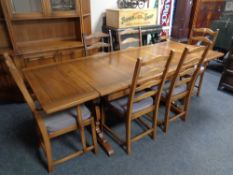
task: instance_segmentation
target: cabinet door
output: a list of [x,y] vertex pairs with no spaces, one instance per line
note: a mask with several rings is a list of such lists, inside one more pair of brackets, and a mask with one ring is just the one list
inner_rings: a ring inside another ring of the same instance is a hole
[[49,0],[50,12],[52,16],[75,16],[79,15],[79,5],[78,0]]
[[172,27],[172,32],[171,36],[175,39],[180,40],[180,41],[187,40],[189,32],[189,25],[192,8],[193,4],[193,0],[185,0],[179,1],[180,0],[176,1],[174,15],[174,21]]
[[209,0],[211,1],[204,1],[200,3],[199,10],[197,18],[196,25],[195,25],[197,28],[204,27],[210,28],[212,21],[217,20],[219,19],[223,11],[225,2],[220,0],[218,1],[213,1]]
[[39,17],[43,15],[44,13],[44,0],[9,0],[5,0],[6,5],[10,12],[10,13],[13,18],[27,18]]

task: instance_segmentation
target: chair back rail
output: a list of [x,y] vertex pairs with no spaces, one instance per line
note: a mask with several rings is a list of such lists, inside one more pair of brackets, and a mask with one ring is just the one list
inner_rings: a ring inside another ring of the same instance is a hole
[[[191,51],[186,48],[184,50],[182,54],[181,59],[177,67],[176,72],[173,77],[170,88],[169,93],[169,99],[171,99],[173,95],[172,96],[175,87],[176,87],[188,84],[188,86],[187,91],[189,95],[194,85],[196,79],[201,66],[202,65],[204,61],[209,48],[208,46],[204,47],[201,47],[202,51],[200,51],[200,48],[199,48],[192,50]],[[191,57],[193,58],[191,59],[187,59]],[[186,76],[187,74],[187,78]]]
[[[129,96],[127,115],[128,118],[139,115],[136,113],[132,114],[132,112],[133,104],[141,101],[149,97],[152,97],[154,101],[154,105],[151,109],[151,113],[152,111],[156,114],[157,114],[159,106],[160,98],[162,92],[163,86],[166,80],[168,71],[173,57],[173,51],[171,51],[168,56],[159,56],[155,58],[151,59],[147,61],[143,61],[143,59],[139,58],[138,58],[136,63],[132,81]],[[160,60],[163,60],[163,65],[161,64],[162,69],[154,69],[154,67]],[[157,75],[154,71],[160,71],[162,72],[162,76],[154,76]],[[136,95],[136,92],[142,91],[143,90],[147,90],[141,95]],[[158,87],[155,89],[151,88],[153,87]],[[145,110],[146,114],[149,111]]]
[[33,110],[33,113],[36,109],[36,107],[32,97],[27,88],[24,81],[22,76],[18,69],[16,67],[11,57],[6,53],[4,54],[5,62],[10,72],[18,87],[22,93],[25,100],[29,106],[32,112]]
[[[206,56],[209,49],[209,45],[205,46],[200,46],[200,48],[198,48],[191,50],[185,48],[181,56],[181,58],[178,64],[169,86],[168,89],[165,89],[166,94],[165,99],[166,104],[165,117],[163,122],[163,126],[164,126],[163,130],[165,133],[168,131],[169,123],[179,118],[186,120],[190,99],[190,98],[192,94],[195,83],[196,80],[201,67],[204,61]],[[179,107],[175,104],[181,99],[183,104]],[[175,112],[175,115],[171,116],[173,114],[170,112]]]
[[218,29],[215,31],[212,30],[208,28],[195,28],[191,30],[190,38],[188,43],[191,44],[195,43],[196,44],[197,42],[201,42],[205,45],[210,43],[209,49],[213,49],[213,48],[215,45],[219,31],[219,29]]
[[[89,35],[83,35],[83,39],[85,52],[85,56],[91,55],[95,55],[98,50],[99,53],[99,51],[103,52],[105,50],[103,49],[108,49],[108,52],[112,52],[113,51],[112,40],[112,36],[111,31],[110,29],[108,34],[100,32]],[[108,40],[108,42],[105,41]]]
[[137,29],[133,29],[129,28],[120,32],[118,32],[119,48],[120,50],[133,47],[141,46],[142,44],[142,36],[140,28],[136,30]]

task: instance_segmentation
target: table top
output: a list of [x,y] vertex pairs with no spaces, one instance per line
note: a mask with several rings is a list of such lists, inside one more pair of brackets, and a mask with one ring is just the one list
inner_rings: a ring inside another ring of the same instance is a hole
[[[192,49],[197,46],[194,46],[183,44],[172,41],[160,43],[153,45],[147,46],[109,53],[102,57],[94,56],[85,57],[80,59],[75,59],[70,61],[32,68],[28,68],[23,70],[26,79],[30,85],[33,91],[40,102],[42,107],[48,114],[69,108],[93,99],[99,96],[104,96],[128,88],[130,85],[135,64],[138,57],[141,57],[146,60],[159,55],[168,55],[171,48],[175,53],[175,54],[171,68],[169,70],[170,75],[173,73],[180,58],[182,52],[185,47]],[[210,51],[205,61],[208,61],[223,56],[221,52]],[[158,62],[158,68],[160,65]],[[162,72],[158,72],[159,75]]]

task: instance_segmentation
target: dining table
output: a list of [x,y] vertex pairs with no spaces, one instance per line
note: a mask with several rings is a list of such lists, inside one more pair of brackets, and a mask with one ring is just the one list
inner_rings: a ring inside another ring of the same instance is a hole
[[[140,47],[132,48],[125,50],[108,53],[101,56],[89,56],[40,66],[23,69],[23,73],[34,94],[40,103],[42,108],[48,115],[54,113],[71,108],[94,99],[101,99],[102,97],[123,95],[127,94],[126,91],[130,86],[132,79],[134,68],[137,58],[141,58],[145,60],[152,59],[159,55],[168,55],[171,49],[174,53],[174,57],[172,61],[172,65],[168,72],[171,77],[174,72],[175,68],[179,61],[184,48],[193,49],[199,46],[188,45],[169,40],[169,41],[159,43]],[[101,117],[100,112],[96,116],[96,129],[99,142],[107,153],[108,155],[112,155],[114,151],[104,135],[101,125]],[[223,56],[223,53],[217,51],[209,50],[205,60],[207,62]],[[160,66],[159,60],[157,66]],[[159,75],[162,72],[158,72]]]

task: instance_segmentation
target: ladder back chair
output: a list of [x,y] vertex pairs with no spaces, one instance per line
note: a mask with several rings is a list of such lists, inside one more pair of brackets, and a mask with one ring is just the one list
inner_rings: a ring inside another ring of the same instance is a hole
[[[218,29],[215,31],[212,30],[208,28],[193,28],[191,32],[189,41],[188,42],[189,44],[202,45],[209,45],[209,49],[213,49],[215,45],[219,33],[219,29]],[[199,75],[199,80],[195,86],[197,89],[197,96],[200,96],[202,84],[203,84],[204,74],[206,69],[208,65],[208,63],[204,63],[201,67]]]
[[112,41],[112,37],[111,30],[109,30],[109,34],[100,32],[89,35],[83,35],[84,46],[85,52],[85,56],[92,55],[103,55],[107,49],[108,52],[112,52],[113,50]]
[[[126,131],[125,139],[120,138],[117,133],[116,133],[106,124],[105,119],[106,116],[103,113],[103,124],[104,129],[108,131],[113,137],[121,146],[125,146],[128,154],[132,153],[131,152],[131,144],[136,141],[148,135],[155,139],[157,128],[157,120],[158,112],[163,86],[165,82],[171,61],[173,57],[173,51],[170,51],[169,56],[158,56],[152,59],[145,61],[138,57],[135,67],[133,75],[132,82],[130,86],[129,95],[112,101],[107,101],[105,106],[108,106],[110,110],[117,114],[120,117],[124,117],[125,121],[125,125]],[[136,121],[145,128],[144,129],[143,132],[135,136],[132,136],[132,121]],[[143,120],[143,116],[147,115],[152,112],[152,123],[148,123]],[[150,88],[155,85],[159,87],[155,90]]]
[[171,122],[179,118],[180,118],[184,121],[186,120],[189,106],[190,99],[198,74],[203,63],[209,48],[207,47],[209,46],[201,46],[201,47],[193,49],[194,50],[189,50],[185,48],[182,54],[174,75],[170,81],[166,82],[162,97],[162,101],[165,101],[165,105],[166,105],[164,121],[160,121],[158,122],[160,126],[162,126],[163,131],[166,133],[168,130],[170,122]]
[[120,32],[118,32],[119,49],[120,50],[126,49],[134,47],[138,47],[142,46],[142,36],[140,28],[138,29],[133,29],[129,28],[129,29],[124,30]]
[[[33,99],[26,86],[21,73],[16,67],[12,59],[8,54],[4,54],[5,62],[12,76],[20,90],[24,98],[32,112],[35,120],[37,129],[39,136],[39,142],[38,140],[39,145],[43,150],[47,158],[47,164],[49,172],[53,171],[54,165],[62,163],[86,152],[93,150],[97,153],[97,143],[94,119],[91,114],[88,108],[83,104],[78,105],[76,108],[72,108],[67,110],[50,115],[48,115],[38,106],[37,102]],[[52,152],[52,148],[51,141],[52,139],[62,135],[76,130],[80,131],[81,142],[83,148],[74,153],[73,153],[62,158],[57,160],[53,160]],[[84,128],[91,125],[92,139],[93,144],[91,146],[87,145],[85,137],[85,133]]]

